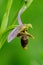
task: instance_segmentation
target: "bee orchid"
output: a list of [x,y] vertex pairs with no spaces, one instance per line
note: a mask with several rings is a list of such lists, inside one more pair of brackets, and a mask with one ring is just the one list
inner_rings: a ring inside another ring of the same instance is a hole
[[[32,25],[30,24],[23,24],[21,18],[20,17],[23,12],[28,8],[24,5],[20,10],[18,14],[18,21],[19,25],[9,33],[8,37],[7,41],[8,39],[8,42],[10,42],[16,37],[21,36],[21,44],[23,48],[26,47],[26,46],[28,42],[26,41],[28,41],[28,37],[26,36],[28,36],[34,39],[34,38],[31,34],[27,32],[28,28],[32,28]],[[28,2],[25,0],[25,4],[26,3]],[[26,39],[25,40],[25,38],[26,38]]]
[[[8,42],[10,42],[16,37],[17,37],[18,34],[23,32],[24,31],[25,31],[29,28],[27,27],[32,27],[31,24],[26,24],[22,25],[19,25],[9,33],[8,38]],[[29,36],[33,38],[32,35],[29,35]],[[26,34],[27,34],[27,33],[26,32]]]

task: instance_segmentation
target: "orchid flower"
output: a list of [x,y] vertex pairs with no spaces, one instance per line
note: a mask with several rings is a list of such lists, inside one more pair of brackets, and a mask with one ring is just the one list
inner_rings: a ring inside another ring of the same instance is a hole
[[17,37],[18,34],[23,32],[24,30],[25,32],[25,33],[29,35],[29,37],[35,38],[31,35],[31,34],[26,32],[26,31],[26,29],[27,31],[30,26],[32,29],[32,25],[30,24],[23,24],[20,17],[23,12],[29,7],[32,2],[32,0],[25,0],[25,4],[23,6],[20,10],[18,14],[18,21],[19,25],[9,33],[8,38],[7,37],[8,42],[10,42],[16,37]]

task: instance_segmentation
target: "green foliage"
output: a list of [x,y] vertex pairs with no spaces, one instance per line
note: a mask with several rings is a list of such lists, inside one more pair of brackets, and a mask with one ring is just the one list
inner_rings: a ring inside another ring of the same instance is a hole
[[4,14],[1,25],[1,31],[3,34],[6,29],[8,24],[8,19],[11,7],[12,3],[13,0],[9,0],[6,8],[6,12]]

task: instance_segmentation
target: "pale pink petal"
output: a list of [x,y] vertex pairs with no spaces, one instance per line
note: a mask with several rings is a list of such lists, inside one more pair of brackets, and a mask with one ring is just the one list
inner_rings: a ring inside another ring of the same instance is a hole
[[18,21],[19,25],[22,25],[22,20],[21,22],[20,14],[18,14]]
[[22,13],[26,10],[26,6],[23,6],[20,10],[18,14],[18,21],[19,25],[22,25],[22,21],[20,16],[21,16]]
[[8,42],[10,42],[16,37],[19,32],[20,34],[20,31],[22,27],[23,26],[18,25],[20,26],[18,26],[14,29],[10,32],[12,33],[9,33],[8,38]]

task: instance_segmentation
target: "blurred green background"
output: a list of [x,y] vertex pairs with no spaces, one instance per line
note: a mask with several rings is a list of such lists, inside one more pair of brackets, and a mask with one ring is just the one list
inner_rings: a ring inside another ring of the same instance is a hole
[[[31,23],[33,25],[33,29],[29,29],[29,32],[35,36],[35,39],[34,40],[29,38],[28,49],[27,50],[23,50],[21,46],[20,39],[21,38],[16,38],[10,43],[6,42],[8,41],[6,40],[3,46],[0,50],[0,65],[43,65],[43,0],[34,0],[31,6],[23,13],[21,17],[23,22],[24,23],[28,23],[26,24]],[[18,13],[18,12],[23,5],[24,1],[25,0],[13,0],[13,3],[11,8],[9,17],[8,26],[10,26],[16,18]],[[8,0],[0,0],[0,27],[1,25],[3,16],[5,12],[6,8],[6,7]],[[19,24],[16,22],[18,22],[16,19],[15,24]]]

